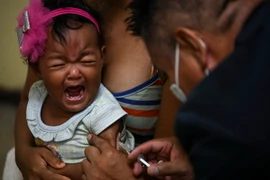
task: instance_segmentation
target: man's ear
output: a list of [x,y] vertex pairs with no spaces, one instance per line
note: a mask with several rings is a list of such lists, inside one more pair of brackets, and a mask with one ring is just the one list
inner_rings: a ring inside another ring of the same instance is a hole
[[29,64],[29,68],[31,68],[31,69],[34,73],[39,79],[43,79],[42,78],[38,65],[38,63],[33,63],[35,64]]
[[193,30],[186,28],[179,27],[175,29],[174,34],[175,38],[179,44],[181,49],[182,50],[186,48],[191,53],[196,57],[196,59],[203,69],[205,69],[207,65],[207,49],[206,45],[198,34]]

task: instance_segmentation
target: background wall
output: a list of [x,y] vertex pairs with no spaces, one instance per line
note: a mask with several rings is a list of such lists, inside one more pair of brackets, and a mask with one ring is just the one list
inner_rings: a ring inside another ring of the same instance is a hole
[[27,65],[24,64],[20,58],[18,44],[17,36],[15,30],[17,24],[16,20],[17,16],[22,9],[24,7],[28,4],[28,0],[0,0],[1,4],[0,9],[0,88],[15,90],[19,90],[22,89],[25,80],[27,69]]
[[25,78],[26,76],[27,66],[23,64],[20,58],[18,45],[17,40],[17,36],[15,32],[15,28],[17,24],[16,20],[17,16],[22,9],[24,7],[28,4],[28,0],[0,0],[0,65],[0,140],[1,144],[0,153],[0,179],[2,179],[3,166],[5,161],[6,155],[9,149],[14,146],[13,130],[15,117],[18,105],[19,93],[13,91],[20,91],[24,84]]

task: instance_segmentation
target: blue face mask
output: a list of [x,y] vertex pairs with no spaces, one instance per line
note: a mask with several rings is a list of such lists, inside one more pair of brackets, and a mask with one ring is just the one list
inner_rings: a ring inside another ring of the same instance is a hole
[[[187,101],[187,97],[183,90],[180,88],[179,79],[179,70],[180,58],[180,54],[179,45],[177,42],[175,52],[175,83],[171,84],[170,89],[172,93],[173,93],[175,97],[183,103],[185,103]],[[205,75],[208,76],[209,72],[209,71],[207,68],[205,71]],[[204,42],[201,39],[202,46],[206,46]]]

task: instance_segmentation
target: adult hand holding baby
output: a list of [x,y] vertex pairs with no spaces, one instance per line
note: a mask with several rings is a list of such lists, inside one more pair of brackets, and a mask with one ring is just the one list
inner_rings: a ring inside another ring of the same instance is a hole
[[[160,139],[152,140],[145,143],[141,145],[134,149],[128,157],[123,153],[119,151],[112,146],[106,141],[94,135],[89,135],[88,137],[89,143],[93,145],[86,148],[85,153],[87,159],[83,160],[82,166],[84,174],[82,178],[83,180],[94,179],[100,179],[105,180],[110,179],[121,180],[150,179],[155,179],[159,178],[164,179],[175,179],[188,180],[193,179],[193,173],[186,154],[183,151],[176,138],[175,137]],[[143,170],[141,164],[137,162],[137,157],[142,154],[151,164],[147,171],[148,175],[142,177]],[[162,160],[165,162],[158,163],[158,160]]]
[[131,180],[142,179],[140,178],[134,177],[132,168],[130,164],[126,154],[122,153],[105,140],[95,135],[90,134],[88,137],[89,142],[92,146],[87,147],[85,151],[86,158],[82,163],[82,168],[84,173],[82,177],[83,180],[94,179],[108,179],[127,180],[127,179]]
[[[24,154],[24,161],[17,161],[17,163],[20,163],[20,169],[23,175],[24,175],[24,179],[33,180],[31,179],[40,180],[46,179],[55,180],[70,180],[69,178],[53,172],[51,169],[58,169],[63,168],[65,167],[65,163],[64,163],[49,150],[47,148],[41,147],[27,147],[27,150],[25,147],[25,151],[23,151],[19,152]],[[27,156],[30,155],[31,157]],[[19,159],[22,160],[22,158]],[[23,153],[26,152],[28,153]],[[50,167],[52,168],[47,168]]]

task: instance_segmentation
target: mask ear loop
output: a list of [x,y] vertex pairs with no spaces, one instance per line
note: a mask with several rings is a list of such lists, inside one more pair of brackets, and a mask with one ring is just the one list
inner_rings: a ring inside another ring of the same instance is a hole
[[[206,49],[206,45],[202,39],[198,39],[201,45],[204,49]],[[207,64],[204,72],[206,76],[208,76],[210,72],[208,68],[207,69]]]
[[179,45],[177,42],[175,52],[175,83],[171,85],[170,89],[171,91],[177,98],[178,99],[182,101],[182,103],[185,103],[187,100],[187,98],[185,94],[182,90],[181,88],[180,90],[179,81],[179,70],[180,58],[180,54]]
[[180,86],[179,83],[179,68],[180,58],[179,60],[180,56],[179,43],[176,43],[176,47],[175,52],[176,50],[175,57],[175,80],[177,85]]

